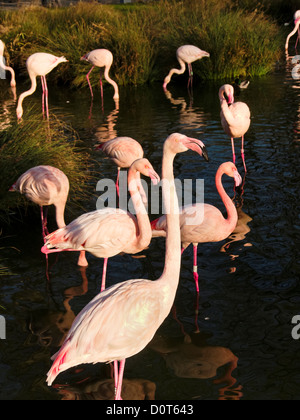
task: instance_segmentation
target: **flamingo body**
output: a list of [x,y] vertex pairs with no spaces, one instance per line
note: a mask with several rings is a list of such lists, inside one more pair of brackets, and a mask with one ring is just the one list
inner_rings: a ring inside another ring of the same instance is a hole
[[135,160],[143,158],[144,152],[142,147],[139,142],[129,137],[115,137],[117,138],[108,141],[99,145],[96,149],[101,149],[102,152],[107,156],[120,168],[129,168]]
[[[168,137],[164,144],[162,172],[163,178],[168,181],[171,188],[165,188],[163,182],[163,197],[166,208],[170,209],[167,219],[168,228],[167,233],[164,271],[159,279],[151,281],[144,279],[132,279],[112,286],[99,294],[77,315],[65,341],[58,353],[53,357],[54,361],[47,377],[47,382],[50,386],[59,373],[73,366],[83,363],[95,363],[121,360],[120,372],[117,383],[116,399],[120,399],[125,360],[141,351],[151,340],[157,330],[169,313],[175,297],[179,280],[181,258],[180,253],[180,237],[178,207],[173,171],[173,161],[176,154],[187,150],[183,143],[189,144],[189,139],[181,134],[175,133]],[[200,147],[198,153],[203,154]]]
[[34,93],[36,89],[36,79],[39,75],[41,77],[43,94],[42,99],[42,108],[44,114],[44,106],[46,110],[47,117],[49,117],[48,102],[48,90],[46,80],[46,75],[54,69],[58,65],[63,62],[67,62],[66,57],[57,57],[48,53],[40,52],[32,54],[27,60],[26,63],[27,70],[31,81],[31,88],[27,91],[23,92],[19,97],[16,111],[17,113],[17,118],[20,119],[23,114],[23,109],[22,105],[24,98]]
[[165,90],[167,86],[171,79],[174,73],[179,75],[184,73],[187,65],[188,65],[190,79],[191,79],[193,74],[192,72],[192,68],[191,64],[197,60],[201,59],[204,57],[210,57],[210,54],[193,45],[183,45],[177,49],[176,54],[177,59],[180,65],[180,69],[176,69],[174,68],[170,70],[169,74],[165,77],[163,86]]
[[[113,62],[113,54],[109,50],[105,49],[96,49],[82,56],[80,60],[85,60],[92,64],[92,68],[88,73],[86,77],[90,88],[91,95],[93,98],[93,92],[92,87],[90,83],[89,76],[91,72],[95,66],[99,67],[103,67],[105,68],[104,72],[104,76],[108,83],[110,83],[114,88],[114,94],[113,98],[117,100],[119,97],[119,91],[118,86],[116,82],[110,78],[109,73],[111,67]],[[102,82],[100,78],[101,92],[103,98]]]
[[[180,229],[181,235],[182,251],[186,249],[192,243],[194,247],[194,276],[197,292],[199,292],[197,265],[197,248],[199,243],[219,242],[227,238],[233,231],[236,227],[238,219],[237,209],[223,188],[221,181],[223,175],[225,174],[235,179],[236,186],[240,185],[242,181],[235,165],[230,162],[226,162],[219,167],[216,176],[216,186],[220,196],[227,210],[227,220],[223,215],[219,209],[207,203],[198,203],[185,206],[180,209]],[[155,220],[151,223],[153,237],[166,236],[166,217],[165,215]]]
[[4,58],[4,53],[5,45],[3,41],[1,39],[0,42],[0,68],[1,68],[6,71],[9,71],[11,74],[11,79],[10,83],[11,87],[15,87],[16,85],[15,77],[15,73],[12,67],[8,66],[5,65]]
[[243,102],[234,102],[234,89],[232,85],[226,84],[221,87],[219,91],[219,96],[221,107],[221,114],[220,112],[221,122],[222,126],[226,134],[231,137],[233,158],[233,163],[235,163],[236,158],[235,154],[234,139],[242,137],[242,144],[241,153],[245,170],[246,171],[246,167],[244,153],[244,136],[249,129],[251,122],[251,114],[248,105]]

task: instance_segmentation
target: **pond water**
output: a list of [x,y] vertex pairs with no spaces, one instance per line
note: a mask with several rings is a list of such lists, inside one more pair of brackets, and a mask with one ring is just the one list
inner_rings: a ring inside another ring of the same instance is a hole
[[[249,104],[252,115],[251,127],[245,138],[245,153],[248,172],[245,176],[239,152],[237,165],[244,181],[242,189],[234,191],[232,180],[224,176],[224,185],[229,195],[235,200],[239,216],[238,228],[230,238],[220,243],[198,245],[198,265],[200,292],[198,299],[194,287],[191,246],[183,254],[180,281],[173,309],[149,346],[126,362],[123,399],[189,400],[219,400],[300,399],[299,341],[292,337],[292,318],[300,314],[299,256],[299,232],[300,82],[292,78],[290,65],[285,69],[273,75],[251,81],[249,88],[242,92],[239,99]],[[88,254],[89,266],[85,269],[78,268],[76,253],[62,253],[49,256],[48,272],[44,255],[40,253],[41,239],[38,211],[35,220],[27,220],[16,226],[4,227],[1,245],[6,264],[14,275],[0,278],[0,312],[6,322],[6,339],[0,340],[0,399],[112,399],[113,390],[110,365],[82,365],[59,376],[52,388],[44,382],[51,363],[50,358],[60,346],[76,315],[99,291],[103,261]],[[136,88],[120,88],[119,108],[113,101],[111,86],[105,85],[103,108],[98,90],[92,104],[88,88],[75,91],[49,85],[49,109],[71,125],[88,145],[93,146],[101,140],[118,136],[131,136],[142,144],[146,156],[160,174],[163,141],[171,132],[180,132],[200,139],[206,144],[210,159],[208,164],[192,152],[177,155],[174,166],[175,176],[181,179],[205,179],[205,201],[225,210],[215,188],[214,177],[219,164],[232,159],[231,145],[220,124],[219,83],[195,83],[192,98],[185,85],[172,81],[166,96],[160,84]],[[132,278],[157,279],[161,274],[164,262],[164,240],[156,237],[145,251],[136,256],[122,255],[109,259],[107,285]],[[2,80],[0,88],[9,90],[1,105],[1,122],[15,114],[15,105],[11,99],[8,84]],[[104,177],[116,178],[116,166],[99,153],[99,166]],[[39,90],[24,102],[40,104],[41,96]],[[88,210],[95,210],[95,197],[85,205]],[[29,83],[18,85],[18,93],[26,89]]]

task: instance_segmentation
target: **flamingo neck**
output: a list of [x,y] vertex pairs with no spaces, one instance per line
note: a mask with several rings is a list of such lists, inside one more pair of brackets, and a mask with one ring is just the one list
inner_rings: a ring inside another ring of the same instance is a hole
[[18,100],[17,109],[16,108],[18,118],[22,117],[23,111],[22,103],[25,98],[26,97],[34,93],[36,89],[37,84],[36,80],[36,76],[30,75],[31,82],[31,86],[30,89],[24,92],[20,95]]
[[129,167],[128,176],[128,186],[133,206],[135,211],[138,226],[137,239],[137,247],[141,250],[145,249],[151,241],[152,233],[151,227],[148,215],[140,193],[138,189],[139,181],[139,174],[133,169]]
[[299,20],[295,22],[295,26],[293,31],[289,34],[286,40],[285,50],[287,51],[288,50],[289,42],[290,38],[296,33],[300,25],[300,20]]
[[227,211],[227,216],[226,223],[228,224],[228,228],[231,232],[232,231],[234,230],[236,226],[238,221],[238,217],[237,213],[236,208],[233,202],[226,192],[223,186],[222,181],[222,177],[224,173],[221,168],[217,172],[215,180],[217,190],[224,204]]
[[65,202],[63,203],[59,203],[61,204],[56,205],[56,222],[59,229],[64,227],[66,226],[64,216],[65,206]]
[[164,88],[169,83],[174,73],[180,75],[184,73],[186,68],[186,64],[185,63],[182,59],[178,58],[178,61],[180,65],[180,69],[176,69],[176,68],[171,69],[169,73],[165,78],[164,83]]
[[165,142],[162,165],[162,188],[163,200],[166,216],[165,264],[163,273],[159,280],[163,284],[168,286],[167,288],[171,305],[173,304],[179,280],[181,261],[181,244],[179,218],[179,208],[174,179],[173,168],[173,163],[175,156],[174,152],[169,151],[166,143]]
[[113,98],[115,99],[119,99],[119,91],[118,86],[116,82],[110,78],[109,73],[109,67],[105,67],[104,74],[104,76],[108,83],[110,83],[114,88],[115,93]]

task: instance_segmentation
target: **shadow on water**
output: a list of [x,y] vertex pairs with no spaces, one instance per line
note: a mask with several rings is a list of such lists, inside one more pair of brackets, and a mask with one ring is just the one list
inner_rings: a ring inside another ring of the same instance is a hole
[[[299,313],[299,201],[300,81],[290,76],[293,63],[287,62],[287,71],[251,81],[249,88],[242,92],[239,99],[249,105],[252,115],[251,127],[245,138],[245,154],[248,171],[242,189],[234,192],[231,180],[223,178],[225,189],[236,203],[239,217],[237,228],[225,242],[214,244],[204,244],[198,247],[198,265],[200,296],[196,297],[191,266],[192,252],[191,246],[183,255],[180,282],[173,310],[147,348],[127,361],[123,399],[215,400],[220,399],[300,399],[299,342],[291,338],[292,318]],[[89,266],[85,271],[78,268],[76,252],[49,256],[49,270],[47,274],[45,256],[40,253],[42,243],[38,214],[17,225],[6,227],[1,238],[1,253],[13,276],[2,276],[0,283],[0,310],[6,321],[6,340],[0,341],[0,399],[111,399],[113,395],[113,382],[109,365],[80,366],[58,377],[53,387],[49,389],[44,381],[51,364],[50,358],[60,346],[76,315],[99,291],[103,261],[88,254]],[[222,130],[218,95],[219,83],[195,84],[192,98],[183,85],[169,84],[166,94],[160,85],[120,89],[120,103],[116,106],[109,86],[105,86],[103,107],[100,96],[96,94],[92,103],[88,90],[49,89],[49,107],[65,119],[91,147],[114,136],[129,136],[138,140],[156,170],[160,172],[163,140],[172,132],[180,132],[200,139],[206,144],[210,158],[208,165],[190,152],[177,157],[174,166],[175,176],[184,179],[204,178],[205,182],[205,201],[223,209],[214,184],[215,173],[221,163],[232,159],[230,141]],[[107,285],[133,278],[156,278],[160,276],[164,262],[164,239],[156,238],[136,259],[129,255],[122,255],[109,259]],[[0,125],[3,130],[15,113],[15,98],[6,82],[1,79]],[[116,169],[112,162],[99,153],[98,162],[104,177],[115,177]],[[39,89],[27,102],[40,104]],[[88,210],[95,210],[95,201],[85,204]],[[237,165],[243,177],[243,166],[239,155]]]

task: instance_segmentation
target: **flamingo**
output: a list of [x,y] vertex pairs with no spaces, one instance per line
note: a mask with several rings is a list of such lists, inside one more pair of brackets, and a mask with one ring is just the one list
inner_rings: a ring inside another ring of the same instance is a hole
[[[89,78],[91,72],[95,66],[100,67],[105,67],[104,74],[105,79],[114,87],[114,94],[113,98],[118,101],[119,97],[119,91],[117,83],[109,77],[109,71],[112,65],[113,61],[113,55],[109,50],[105,49],[96,49],[81,57],[81,60],[85,60],[92,64],[92,67],[86,76],[89,85],[92,98],[93,98],[93,92],[91,84]],[[103,100],[103,92],[102,79],[100,75],[100,82],[101,92],[102,102]]]
[[[185,206],[180,209],[180,224],[182,248],[182,253],[192,242],[194,255],[193,272],[197,293],[199,293],[197,262],[197,252],[199,243],[219,242],[227,238],[233,231],[236,227],[238,219],[238,215],[235,205],[227,194],[222,184],[222,176],[225,174],[235,179],[236,186],[241,185],[242,179],[237,170],[236,166],[231,162],[226,162],[220,166],[216,174],[215,180],[217,190],[227,210],[227,218],[224,218],[219,209],[209,204],[199,203]],[[151,223],[153,237],[157,237],[166,236],[166,231],[167,227],[165,214]]]
[[101,151],[107,156],[116,164],[118,168],[118,172],[116,184],[117,192],[119,196],[119,177],[121,168],[129,168],[135,160],[140,159],[144,157],[144,152],[142,147],[139,142],[130,137],[117,137],[106,142],[100,144],[96,149]]
[[121,209],[111,208],[106,208],[86,213],[80,216],[68,225],[52,233],[46,237],[46,243],[42,249],[42,253],[48,254],[53,252],[70,251],[78,250],[87,251],[99,258],[104,258],[101,291],[105,290],[107,263],[108,259],[123,252],[129,254],[135,254],[141,251],[147,247],[151,240],[151,228],[148,216],[144,210],[144,206],[141,202],[141,197],[137,190],[137,184],[136,180],[140,173],[151,178],[152,181],[155,185],[159,181],[159,177],[147,159],[139,159],[132,164],[128,172],[128,184],[133,205],[136,213],[136,217],[130,213]]
[[220,88],[219,92],[219,96],[221,107],[221,112],[220,114],[222,126],[226,134],[231,137],[232,148],[233,158],[233,163],[237,162],[236,161],[234,141],[234,138],[238,138],[242,137],[242,143],[241,154],[244,166],[245,172],[247,171],[245,160],[244,143],[244,135],[248,130],[250,126],[251,120],[250,121],[251,114],[248,105],[242,102],[234,102],[234,89],[232,85],[226,84]]
[[[155,281],[144,279],[132,279],[113,285],[97,295],[76,317],[68,334],[60,350],[52,357],[54,361],[47,375],[47,384],[51,385],[59,373],[79,364],[86,363],[93,363],[114,361],[115,368],[116,400],[121,399],[122,381],[126,359],[135,355],[145,348],[169,313],[174,301],[179,281],[181,260],[180,245],[179,212],[173,173],[173,162],[176,154],[186,151],[189,146],[195,149],[196,142],[177,132],[169,136],[164,143],[162,168],[164,205],[167,210],[167,228],[164,270],[160,278]],[[199,155],[203,154],[203,142],[198,151]],[[118,361],[120,361],[120,367],[118,371]]]
[[46,80],[46,75],[54,69],[58,65],[63,62],[69,61],[64,57],[57,57],[51,54],[40,52],[32,55],[27,59],[26,64],[27,70],[31,81],[31,85],[30,89],[22,93],[19,97],[16,111],[18,119],[21,119],[23,114],[23,109],[22,105],[24,98],[34,93],[36,89],[37,84],[36,80],[37,76],[41,76],[42,90],[42,111],[44,116],[44,110],[46,109],[47,118],[49,118],[48,101],[48,90]]
[[293,30],[288,36],[286,40],[285,48],[286,52],[288,52],[289,42],[290,38],[298,31],[297,40],[296,39],[295,50],[297,47],[298,43],[300,40],[300,10],[298,10],[294,15],[294,22],[295,26]]
[[[41,212],[42,232],[44,241],[47,234],[49,233],[47,227],[47,213],[44,214],[44,206],[54,205],[56,210],[56,221],[58,228],[63,228],[65,225],[64,213],[69,191],[69,181],[67,176],[60,169],[50,166],[45,166],[41,165],[30,169],[20,176],[10,189],[10,191],[17,191],[24,195],[27,199],[40,206]],[[86,267],[87,263],[84,252],[81,252],[78,261],[78,265]]]
[[192,83],[193,72],[191,63],[204,57],[210,57],[210,54],[208,52],[204,51],[197,47],[192,45],[183,45],[177,49],[176,54],[177,59],[180,65],[180,69],[176,69],[174,68],[170,70],[169,74],[165,77],[163,87],[165,89],[170,81],[173,74],[175,73],[179,75],[184,74],[186,67],[187,63],[189,73],[189,77],[188,86]]
[[1,39],[0,42],[0,68],[1,68],[6,71],[9,71],[11,74],[11,79],[10,83],[11,87],[15,87],[16,85],[15,77],[15,73],[12,67],[8,66],[5,65],[4,57],[4,53],[5,45],[3,41]]

